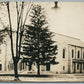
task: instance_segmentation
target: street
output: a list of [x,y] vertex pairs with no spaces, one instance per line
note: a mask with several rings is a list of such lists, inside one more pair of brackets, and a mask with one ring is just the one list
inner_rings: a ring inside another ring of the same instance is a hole
[[[79,74],[80,73],[76,74],[78,73],[74,74],[55,74],[44,72],[46,73],[41,73],[40,77],[38,77],[36,73],[28,72],[26,73],[25,71],[24,73],[20,73],[19,76],[20,81],[16,81],[19,82],[84,82],[84,73],[81,73]],[[15,82],[14,79],[14,74],[11,74],[11,71],[9,74],[5,73],[6,74],[0,73],[0,81],[3,82]]]

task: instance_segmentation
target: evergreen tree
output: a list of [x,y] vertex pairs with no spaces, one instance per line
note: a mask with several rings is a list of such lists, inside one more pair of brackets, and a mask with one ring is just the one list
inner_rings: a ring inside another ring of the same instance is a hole
[[4,43],[4,38],[6,35],[5,31],[6,33],[6,27],[5,29],[0,30],[0,44],[3,43]]
[[32,63],[31,64],[35,61],[37,63],[37,67],[38,71],[37,74],[40,75],[40,65],[43,65],[49,63],[54,63],[55,61],[55,56],[57,53],[57,45],[53,44],[56,42],[52,40],[53,34],[53,33],[49,31],[46,20],[46,17],[45,17],[43,9],[40,7],[42,6],[36,5],[32,8],[31,16],[30,14],[31,18],[31,25],[25,25],[24,39],[22,45],[22,54],[26,55],[28,58],[28,62]]

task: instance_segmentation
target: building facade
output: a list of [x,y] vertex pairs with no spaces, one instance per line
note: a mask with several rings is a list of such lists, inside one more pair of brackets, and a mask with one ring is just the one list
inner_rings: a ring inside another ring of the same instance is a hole
[[[55,60],[59,62],[59,64],[52,66],[54,65],[52,65],[51,69],[53,72],[53,67],[57,73],[80,73],[84,72],[84,42],[80,41],[80,39],[75,38],[63,35],[59,34],[56,34],[55,38],[53,38],[57,41],[58,49],[58,53],[56,57],[58,58]],[[54,67],[56,66],[56,70]]]
[[[56,33],[53,39],[54,40],[55,40],[58,47],[58,54],[56,56],[56,60],[54,61],[59,62],[59,64],[53,65],[54,64],[41,65],[40,68],[41,66],[41,71],[50,71],[54,73],[83,73],[84,71],[84,42],[80,41],[80,39],[75,38],[59,34]],[[0,71],[10,71],[14,69],[13,64],[11,53],[10,39],[8,35],[4,38],[4,40],[3,44],[0,45]],[[21,71],[37,71],[37,66],[35,62],[30,66],[28,62],[23,61],[23,57],[21,55],[22,60],[21,58],[18,64],[18,70]],[[14,43],[14,48],[15,46],[15,41]],[[16,36],[14,35],[13,35],[14,37]]]

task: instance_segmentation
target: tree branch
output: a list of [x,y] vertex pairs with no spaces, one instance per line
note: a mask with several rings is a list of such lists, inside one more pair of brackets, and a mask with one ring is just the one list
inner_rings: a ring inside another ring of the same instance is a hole
[[[24,30],[25,22],[26,22],[27,16],[28,15],[32,5],[30,6],[30,8],[29,8],[29,4],[27,9],[29,9],[29,10],[27,10],[26,17],[25,17],[25,20],[24,19],[23,26],[21,25],[20,28],[23,28],[23,29],[21,29],[21,31],[20,31],[20,40],[19,40],[19,58],[20,58],[20,51],[21,51],[21,40],[22,40],[22,36],[23,36],[23,30]],[[30,3],[29,3],[30,4]]]
[[17,14],[17,25],[16,38],[16,57],[18,54],[18,36],[19,24],[19,20],[18,22],[19,18],[19,14],[18,7],[18,2],[16,2],[16,6]]
[[14,56],[13,43],[12,33],[12,29],[11,18],[10,13],[9,2],[7,2],[7,7],[9,19],[10,31],[10,35],[11,45],[11,49],[13,61],[14,63],[15,59],[14,61]]
[[[27,11],[24,22],[23,23],[24,26],[27,18],[27,14],[28,15],[31,9],[32,5],[32,3],[30,7],[29,5],[27,9],[30,9],[28,10]],[[29,4],[30,4],[30,3],[29,2]]]

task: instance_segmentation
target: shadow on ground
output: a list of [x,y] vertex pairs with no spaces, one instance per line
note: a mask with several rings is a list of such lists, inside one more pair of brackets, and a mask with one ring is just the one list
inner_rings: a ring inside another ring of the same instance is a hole
[[[28,74],[20,74],[17,76],[22,77],[51,77],[53,75],[34,75],[30,74],[32,75]],[[0,76],[14,76],[14,74],[0,74]]]

